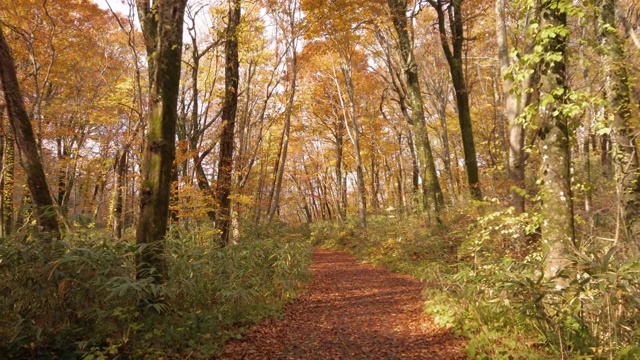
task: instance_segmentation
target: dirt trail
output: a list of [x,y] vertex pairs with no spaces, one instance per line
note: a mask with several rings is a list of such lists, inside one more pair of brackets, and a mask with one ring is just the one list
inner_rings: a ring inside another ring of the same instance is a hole
[[220,359],[385,359],[466,359],[464,348],[465,340],[456,337],[449,331],[439,328],[424,314],[420,283],[412,278],[360,263],[346,253],[318,249],[313,253],[312,278],[308,293],[293,303],[287,306],[283,320],[272,320],[255,327],[240,340],[227,344]]

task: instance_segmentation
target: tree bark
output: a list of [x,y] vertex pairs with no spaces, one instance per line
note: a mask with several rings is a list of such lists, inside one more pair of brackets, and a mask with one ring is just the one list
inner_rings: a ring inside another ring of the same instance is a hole
[[2,84],[9,117],[20,155],[20,161],[27,177],[27,183],[35,206],[37,223],[47,235],[42,238],[47,241],[60,239],[61,235],[57,217],[57,212],[53,206],[53,200],[48,186],[31,123],[24,106],[23,99],[19,86],[14,63],[9,47],[0,27],[0,77]]
[[638,157],[638,147],[635,139],[639,132],[632,120],[631,103],[631,94],[623,40],[616,27],[615,8],[616,4],[615,0],[598,0],[598,8],[602,9],[599,31],[607,80],[607,100],[609,111],[613,116],[612,135],[614,144],[613,159],[615,166],[619,205],[621,209],[628,250],[636,254],[640,253],[640,165]]
[[[140,253],[137,259],[137,278],[151,278],[157,283],[163,283],[167,276],[167,268],[165,256],[165,238],[167,227],[173,162],[175,157],[175,145],[177,114],[177,105],[181,68],[183,18],[186,0],[160,0],[154,3],[155,13],[157,17],[157,29],[148,30],[156,35],[155,41],[156,47],[155,53],[147,54],[155,59],[154,71],[151,78],[150,107],[141,173],[142,179],[140,190],[140,214],[136,232],[137,243],[140,248]],[[152,35],[145,33],[145,41]],[[138,2],[138,8],[145,1]],[[149,15],[140,13],[141,17]]]
[[125,189],[125,185],[127,170],[127,154],[126,150],[122,153],[118,152],[115,160],[114,169],[114,180],[113,199],[111,215],[112,228],[114,239],[119,240],[122,238],[124,219],[123,209]]
[[544,0],[541,5],[541,33],[545,34],[545,30],[554,32],[554,36],[538,37],[537,42],[545,54],[554,54],[545,56],[540,65],[541,87],[541,99],[547,99],[540,102],[539,109],[540,124],[538,145],[542,159],[540,176],[543,181],[541,192],[543,225],[542,226],[542,250],[545,255],[544,268],[545,278],[554,280],[558,289],[568,285],[567,278],[556,277],[571,264],[567,258],[568,248],[575,246],[573,200],[571,188],[569,131],[567,115],[563,113],[562,105],[566,104],[568,92],[565,61],[567,41],[565,35],[559,30],[567,27],[567,14],[562,9],[563,2],[568,0]]
[[225,95],[222,110],[222,133],[220,141],[220,154],[218,168],[218,178],[216,191],[219,209],[216,215],[216,227],[221,232],[220,245],[224,246],[228,245],[230,240],[231,210],[231,201],[230,197],[232,183],[234,144],[234,134],[238,96],[239,70],[238,37],[238,26],[240,22],[241,8],[241,0],[230,0],[229,5],[225,44]]
[[[288,151],[291,125],[291,117],[295,99],[297,75],[298,71],[297,60],[297,51],[296,49],[297,43],[294,38],[291,41],[291,61],[290,68],[291,76],[290,91],[284,115],[284,125],[282,134],[281,149],[281,157],[276,170],[276,174],[273,200],[272,200],[268,215],[268,222],[272,221],[275,215],[279,205],[281,191]],[[291,13],[291,29],[294,30],[295,11]]]
[[498,45],[498,55],[502,77],[502,87],[504,106],[504,114],[509,124],[508,174],[511,184],[511,204],[515,209],[517,214],[525,212],[525,200],[522,194],[524,187],[525,176],[524,155],[525,132],[522,122],[516,120],[522,109],[518,101],[518,96],[515,91],[513,82],[509,76],[506,76],[512,63],[509,58],[508,53],[508,47],[506,23],[506,15],[505,0],[496,0],[496,37]]
[[365,188],[364,176],[360,142],[360,131],[357,116],[357,112],[355,100],[355,91],[352,79],[352,66],[349,55],[341,55],[340,67],[344,78],[347,95],[349,99],[349,113],[351,121],[351,125],[353,128],[353,132],[350,137],[354,146],[356,163],[356,176],[358,203],[358,214],[360,227],[365,230],[367,224],[366,217],[366,211]]
[[426,125],[426,121],[424,111],[424,104],[421,92],[418,74],[418,69],[414,59],[413,46],[409,33],[410,25],[406,17],[407,5],[407,0],[388,0],[387,3],[390,10],[394,26],[398,36],[400,48],[400,54],[404,63],[404,73],[407,86],[407,91],[411,106],[411,118],[416,134],[416,143],[418,150],[420,165],[420,172],[422,179],[423,185],[426,189],[425,197],[424,206],[426,211],[429,206],[433,207],[436,219],[439,223],[439,213],[444,204],[444,200],[442,192],[437,176],[434,159]]
[[5,237],[11,235],[13,231],[13,226],[14,208],[13,204],[14,190],[14,175],[15,163],[14,152],[15,148],[13,135],[10,131],[6,131],[4,125],[4,112],[5,106],[0,107],[0,126],[3,134],[2,139],[2,168],[0,186],[2,192],[1,203],[1,231],[0,236]]
[[[461,6],[462,0],[452,0],[448,9],[448,15],[445,11],[443,0],[427,0],[436,11],[438,18],[438,26],[440,37],[442,47],[450,69],[450,72],[456,96],[456,101],[461,132],[468,183],[471,196],[473,199],[480,200],[482,196],[479,180],[479,176],[469,102],[469,94],[463,67],[463,46],[464,42],[463,25]],[[451,45],[450,47],[446,27],[446,21],[447,15],[450,21],[449,24],[451,35]]]
[[346,186],[344,186],[343,175],[343,170],[344,134],[344,120],[338,117],[336,120],[335,141],[336,149],[336,160],[335,173],[338,198],[336,202],[337,206],[337,211],[339,219],[343,222],[346,221],[347,215],[347,197]]

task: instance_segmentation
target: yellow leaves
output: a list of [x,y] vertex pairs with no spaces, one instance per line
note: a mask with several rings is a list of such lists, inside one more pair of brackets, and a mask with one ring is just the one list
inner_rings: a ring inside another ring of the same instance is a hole
[[239,204],[246,205],[253,205],[254,203],[254,196],[239,194],[233,194],[229,196],[231,200]]

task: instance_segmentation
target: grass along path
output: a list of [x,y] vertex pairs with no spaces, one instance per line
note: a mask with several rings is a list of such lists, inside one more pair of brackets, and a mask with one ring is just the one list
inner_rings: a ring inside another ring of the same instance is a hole
[[253,328],[242,339],[227,344],[220,359],[230,360],[241,359],[449,359],[466,359],[465,340],[454,336],[449,330],[438,328],[424,312],[420,282],[410,277],[392,273],[386,270],[357,262],[352,256],[342,252],[317,249],[313,253],[312,278],[308,293],[293,303],[287,305],[283,319],[268,321]]

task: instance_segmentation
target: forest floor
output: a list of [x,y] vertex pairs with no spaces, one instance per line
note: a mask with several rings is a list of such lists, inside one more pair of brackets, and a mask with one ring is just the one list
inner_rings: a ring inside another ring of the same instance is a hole
[[220,358],[225,360],[246,359],[454,359],[466,359],[465,340],[456,336],[449,330],[437,327],[423,310],[422,284],[415,279],[357,262],[352,256],[342,252],[317,249],[313,253],[312,280],[308,287],[308,292],[295,301],[287,305],[283,319],[270,320],[254,327],[240,340],[236,340],[227,344]]

